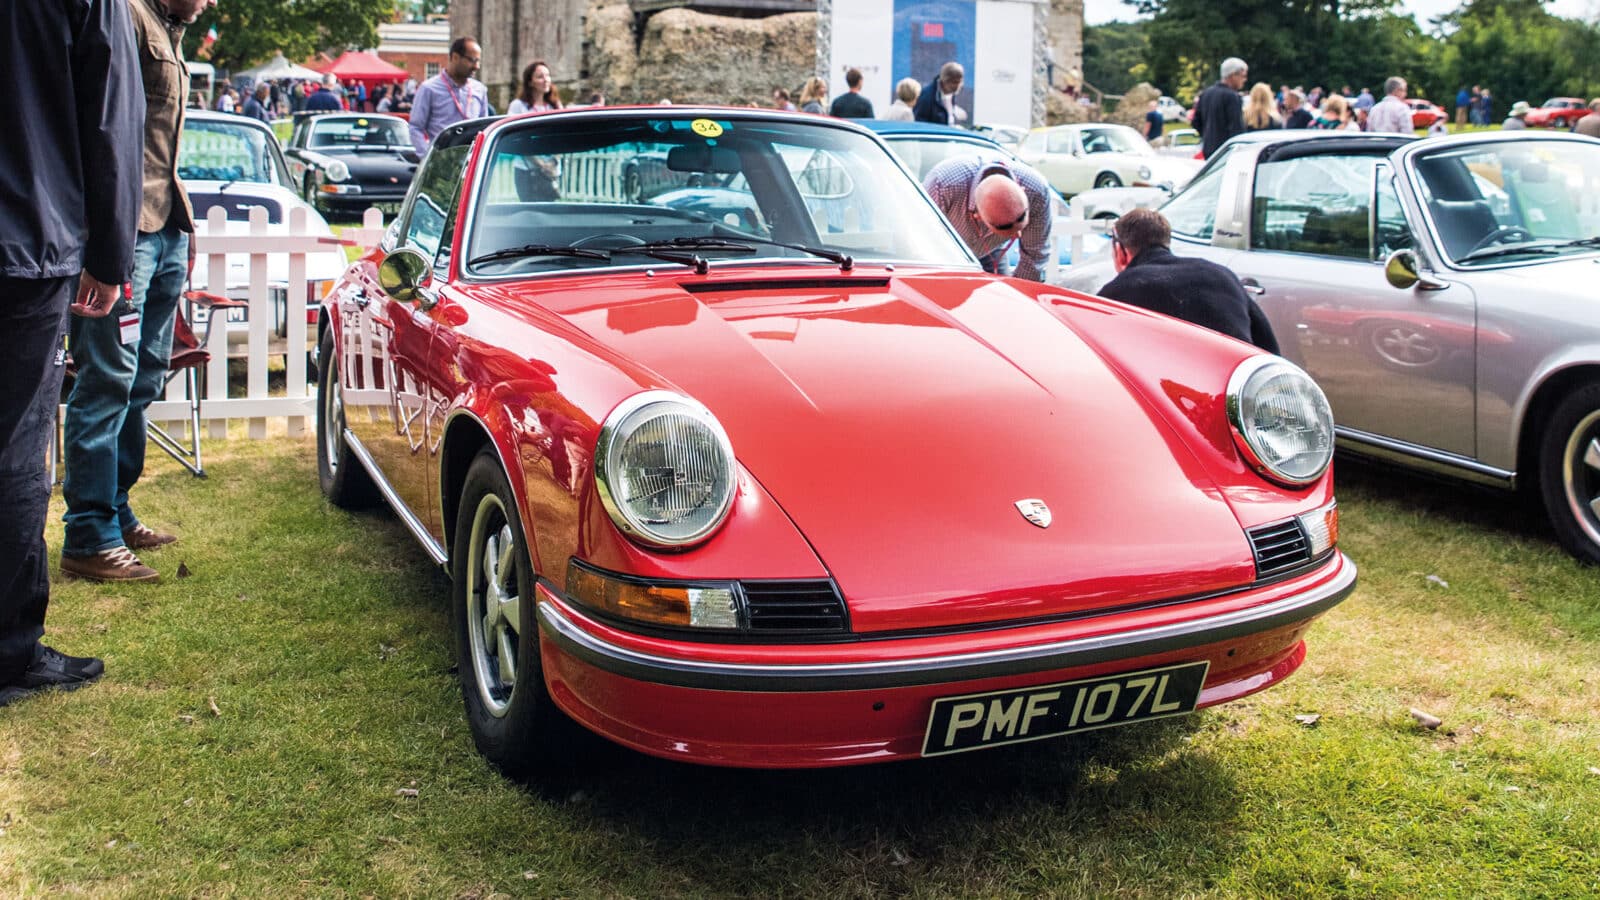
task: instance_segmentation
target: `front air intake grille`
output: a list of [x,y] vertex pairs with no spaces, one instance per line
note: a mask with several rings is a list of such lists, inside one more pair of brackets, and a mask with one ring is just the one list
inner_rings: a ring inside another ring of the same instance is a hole
[[1272,576],[1298,567],[1311,561],[1311,545],[1298,520],[1292,520],[1254,528],[1248,532],[1254,555],[1258,579]]
[[844,602],[830,580],[798,580],[794,581],[750,581],[742,583],[749,617],[749,631],[753,634],[816,635],[821,634],[840,634],[849,630]]

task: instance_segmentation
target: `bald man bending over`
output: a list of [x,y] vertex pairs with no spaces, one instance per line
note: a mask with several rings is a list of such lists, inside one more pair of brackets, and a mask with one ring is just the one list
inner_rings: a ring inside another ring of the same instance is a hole
[[[936,165],[926,174],[923,187],[988,272],[1041,282],[1050,250],[1053,192],[1043,176],[1027,165],[1014,161],[987,160],[977,157],[954,157]],[[1015,273],[1006,271],[1005,256],[1013,241],[1018,244],[1020,260]]]

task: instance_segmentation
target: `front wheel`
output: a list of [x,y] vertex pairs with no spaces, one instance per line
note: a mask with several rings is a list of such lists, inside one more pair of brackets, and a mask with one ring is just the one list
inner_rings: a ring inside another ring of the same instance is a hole
[[451,555],[452,601],[458,668],[469,726],[478,750],[510,777],[524,777],[538,770],[546,775],[572,767],[577,728],[555,705],[544,683],[538,641],[533,573],[513,491],[494,454],[485,450],[473,461],[464,483]]
[[1551,414],[1540,442],[1539,457],[1539,486],[1544,506],[1560,543],[1577,558],[1592,564],[1600,564],[1600,384],[1591,384],[1578,389],[1560,403]]
[[339,379],[339,361],[335,354],[332,326],[325,329],[319,343],[317,373],[317,411],[316,422],[318,471],[321,490],[330,501],[341,508],[354,509],[369,506],[377,500],[377,492],[371,477],[344,441],[345,420],[341,385]]

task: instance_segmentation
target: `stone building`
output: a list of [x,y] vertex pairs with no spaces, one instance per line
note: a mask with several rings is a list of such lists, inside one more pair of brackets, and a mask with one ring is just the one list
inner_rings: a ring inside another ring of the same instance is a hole
[[[598,88],[614,103],[652,102],[768,103],[773,87],[784,86],[795,92],[816,68],[816,0],[701,0],[692,3],[645,0],[454,0],[450,8],[451,34],[477,36],[484,50],[480,75],[501,110],[514,91],[523,65],[538,58],[546,61],[567,100]],[[1057,73],[1082,69],[1083,0],[1041,0],[1049,3],[1048,25]]]

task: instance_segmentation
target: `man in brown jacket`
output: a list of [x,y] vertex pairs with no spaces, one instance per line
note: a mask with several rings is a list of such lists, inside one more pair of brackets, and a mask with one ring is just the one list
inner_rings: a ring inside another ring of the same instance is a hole
[[177,539],[141,524],[129,506],[129,492],[142,473],[146,442],[145,411],[162,389],[169,360],[175,313],[192,258],[193,214],[175,166],[190,78],[180,49],[184,28],[216,0],[127,0],[144,86],[146,111],[143,145],[143,195],[130,296],[118,302],[108,317],[74,319],[69,345],[79,372],[68,402],[64,430],[66,515],[61,567],[63,574],[101,581],[154,581],[159,574],[141,561],[134,551],[153,550]]

